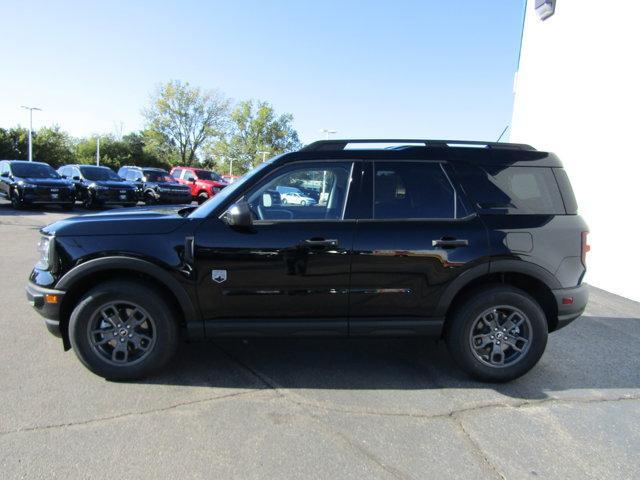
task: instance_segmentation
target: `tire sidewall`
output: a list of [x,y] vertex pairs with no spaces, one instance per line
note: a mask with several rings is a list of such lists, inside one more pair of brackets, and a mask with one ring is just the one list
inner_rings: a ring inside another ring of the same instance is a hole
[[196,200],[198,204],[201,204],[205,202],[209,199],[209,197],[207,193],[202,192],[197,196]]
[[[154,289],[130,282],[110,282],[92,289],[78,304],[72,312],[69,323],[69,336],[72,347],[80,360],[89,370],[98,375],[108,379],[135,379],[145,377],[156,371],[168,361],[175,351],[177,344],[177,326],[171,315],[171,311],[162,298]],[[152,351],[140,362],[132,365],[118,366],[112,365],[103,360],[90,346],[87,331],[91,320],[97,308],[114,301],[132,302],[145,309],[154,320],[156,340]]]
[[[539,361],[546,347],[548,335],[548,327],[545,314],[539,304],[524,291],[509,286],[500,286],[484,289],[471,296],[454,314],[451,325],[447,333],[447,343],[454,360],[468,373],[473,377],[484,381],[503,382],[509,381],[519,377],[529,371]],[[524,357],[511,366],[497,368],[486,365],[476,358],[469,341],[470,332],[475,320],[481,313],[490,308],[498,305],[506,305],[514,307],[522,311],[528,318],[531,325],[531,344]]]

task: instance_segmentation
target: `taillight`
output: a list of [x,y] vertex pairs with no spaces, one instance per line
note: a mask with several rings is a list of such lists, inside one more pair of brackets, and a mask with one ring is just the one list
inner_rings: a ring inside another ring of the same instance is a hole
[[591,247],[588,243],[588,233],[590,232],[584,231],[586,232],[581,232],[581,258],[583,266],[586,268],[586,254],[590,251]]

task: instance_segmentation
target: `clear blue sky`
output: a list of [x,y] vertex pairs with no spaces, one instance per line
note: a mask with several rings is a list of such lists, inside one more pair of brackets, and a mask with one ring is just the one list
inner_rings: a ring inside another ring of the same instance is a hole
[[119,1],[97,2],[0,0],[3,19],[0,46],[0,127],[28,124],[28,114],[19,105],[38,105],[45,110],[34,114],[34,127],[57,124],[74,135],[111,132],[122,122],[125,132],[142,127],[141,111],[157,83],[176,78],[207,88],[217,88],[233,99],[259,98],[271,102],[278,111],[293,113],[296,127],[304,143],[320,138],[319,128],[337,129],[337,137],[396,137],[451,138],[494,140],[511,118],[513,77],[517,64],[524,0],[308,1],[181,1],[169,2]]

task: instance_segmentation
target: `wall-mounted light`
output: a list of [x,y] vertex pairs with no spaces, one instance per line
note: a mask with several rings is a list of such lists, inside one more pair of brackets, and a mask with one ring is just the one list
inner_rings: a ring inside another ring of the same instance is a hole
[[554,14],[555,8],[556,0],[535,0],[535,9],[537,13],[541,20],[545,20],[546,19]]

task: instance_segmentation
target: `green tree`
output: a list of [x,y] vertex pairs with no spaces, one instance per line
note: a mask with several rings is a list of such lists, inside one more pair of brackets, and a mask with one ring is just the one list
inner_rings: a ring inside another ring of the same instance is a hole
[[225,137],[213,143],[208,150],[208,163],[215,163],[219,170],[227,172],[231,161],[233,161],[233,174],[239,174],[245,172],[262,161],[264,157],[268,158],[281,153],[298,149],[301,145],[296,130],[292,127],[293,117],[290,113],[277,115],[274,109],[268,102],[249,100],[239,103],[232,111],[230,117],[230,129]]
[[[53,127],[44,127],[40,129],[32,135],[33,149],[33,160],[47,162],[55,168],[66,163],[74,162],[74,142],[68,134],[60,129],[57,125]],[[28,129],[20,127],[15,127],[10,129],[0,129],[0,158],[5,159],[13,159],[24,160],[28,159]]]
[[59,126],[55,126],[50,128],[46,127],[41,128],[32,136],[33,146],[33,154],[34,160],[43,161],[49,164],[55,168],[65,164],[72,163],[76,160],[74,151],[75,147],[74,142],[68,134],[61,130]]
[[[144,135],[135,132],[126,135],[119,139],[114,136],[109,135],[100,137],[100,164],[116,170],[124,165],[135,165],[168,168],[169,165],[147,150]],[[79,141],[76,148],[76,155],[78,163],[90,164],[94,164],[96,160],[97,139],[93,136]]]
[[28,131],[19,127],[8,129],[0,128],[0,159],[27,159],[27,139]]
[[176,151],[178,162],[172,159],[173,163],[180,163],[184,165],[193,165],[198,159],[198,153],[204,143],[222,135],[224,130],[228,112],[229,101],[216,91],[204,91],[197,87],[191,87],[189,83],[175,80],[162,84],[152,96],[149,107],[142,111],[147,123],[148,136],[156,143],[155,147],[165,152]]

